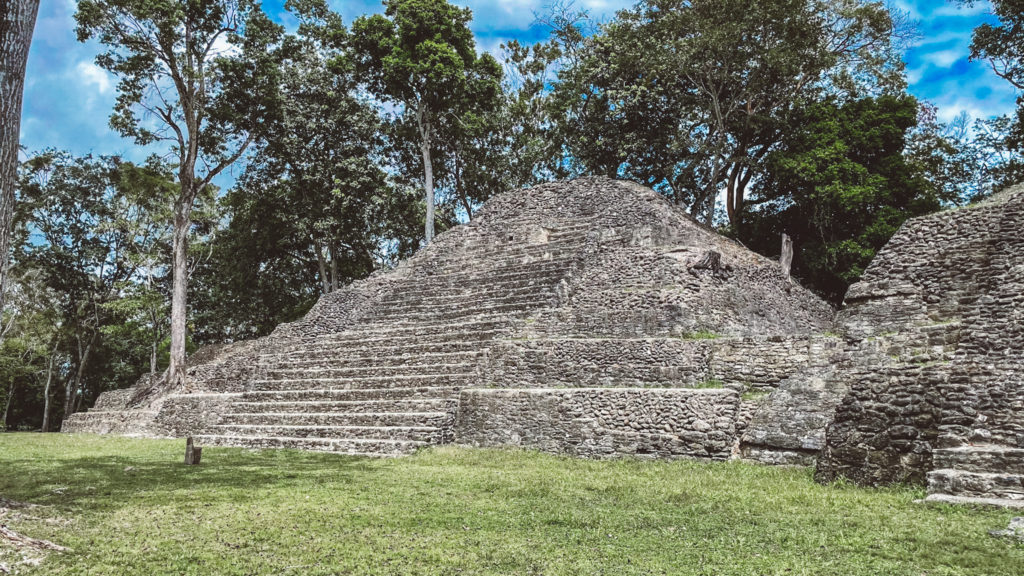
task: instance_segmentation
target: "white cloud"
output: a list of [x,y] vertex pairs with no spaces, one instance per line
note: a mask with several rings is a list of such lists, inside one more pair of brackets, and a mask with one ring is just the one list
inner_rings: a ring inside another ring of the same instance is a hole
[[960,48],[951,48],[951,49],[936,51],[922,55],[923,60],[939,68],[948,68],[960,60],[967,58],[968,53]]
[[89,61],[80,61],[75,68],[75,72],[85,86],[94,86],[98,94],[104,95],[112,92],[113,88],[113,84],[109,74],[94,63]]

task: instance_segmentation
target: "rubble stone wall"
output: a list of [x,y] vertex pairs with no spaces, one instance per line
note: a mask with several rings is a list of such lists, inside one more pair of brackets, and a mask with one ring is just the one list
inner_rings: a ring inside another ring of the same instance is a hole
[[907,481],[920,482],[933,467],[933,453],[937,448],[992,442],[1024,447],[1024,364],[1024,330],[1020,327],[1024,302],[1024,230],[1024,189],[1014,188],[980,204],[908,221],[870,266],[861,282],[851,288],[837,324],[850,341],[851,354],[859,354],[862,360],[835,375],[849,389],[828,428],[826,446],[818,463],[817,478],[827,481],[843,475],[865,485]]
[[729,458],[735,439],[735,426],[740,397],[735,391],[718,389],[598,389],[531,389],[525,390],[471,389],[462,391],[455,427],[455,442],[475,446],[518,446],[551,452],[598,458],[623,456]]

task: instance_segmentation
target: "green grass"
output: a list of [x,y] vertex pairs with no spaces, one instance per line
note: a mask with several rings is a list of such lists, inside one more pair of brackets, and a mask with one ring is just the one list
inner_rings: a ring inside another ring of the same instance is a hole
[[909,488],[865,489],[844,485],[821,486],[813,483],[810,470],[711,462],[589,461],[521,451],[435,448],[404,459],[376,460],[298,452],[205,448],[201,467],[181,465],[184,442],[67,435],[0,434],[0,496],[46,506],[30,510],[36,519],[9,522],[10,528],[71,547],[72,553],[53,554],[27,574],[465,574],[626,575],[639,574],[802,575],[1018,575],[1024,573],[1024,546],[988,536],[987,530],[1006,527],[1012,512],[914,504],[923,491]]

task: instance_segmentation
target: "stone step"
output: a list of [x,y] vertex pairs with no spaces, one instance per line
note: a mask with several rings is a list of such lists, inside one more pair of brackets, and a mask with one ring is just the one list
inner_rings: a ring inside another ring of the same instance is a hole
[[330,452],[362,456],[383,457],[407,455],[428,444],[424,442],[406,440],[366,439],[347,438],[343,439],[323,438],[243,436],[220,435],[200,435],[195,438],[199,445],[240,447],[255,449],[291,449]]
[[1024,501],[1024,475],[1008,473],[986,473],[949,469],[938,469],[927,473],[928,490],[929,494],[943,494],[953,496],[959,496],[1019,500]]
[[265,357],[279,357],[285,355],[299,356],[320,353],[338,354],[342,351],[349,353],[360,353],[366,355],[379,352],[383,354],[390,353],[398,355],[405,353],[414,354],[418,352],[452,350],[467,350],[478,349],[493,339],[507,335],[509,330],[481,330],[474,333],[457,333],[445,335],[432,332],[419,334],[407,332],[383,331],[377,334],[366,334],[352,335],[347,339],[322,338],[309,340],[278,347],[261,355]]
[[1024,475],[1024,448],[995,445],[978,445],[936,449],[933,453],[933,468],[938,469],[955,469],[969,472],[992,473],[1003,473]]
[[455,399],[463,386],[431,386],[426,387],[343,389],[314,389],[268,390],[243,392],[240,398],[243,402],[310,401],[320,402],[408,400],[421,398],[432,399]]
[[[440,263],[454,267],[453,261],[465,261],[472,258],[482,266],[490,266],[514,263],[523,257],[542,258],[547,254],[571,254],[586,246],[588,239],[586,234],[577,231],[553,235],[549,235],[546,242],[534,241],[508,241],[507,237],[483,237],[462,244],[440,259]],[[439,260],[436,258],[428,258],[424,261]]]
[[516,287],[514,293],[510,290],[491,290],[489,294],[461,294],[457,293],[433,296],[420,293],[398,299],[384,299],[376,306],[378,315],[382,310],[411,313],[438,310],[470,309],[479,310],[502,305],[530,305],[534,302],[551,300],[556,297],[555,292],[555,285]]
[[1014,509],[1024,509],[1024,500],[1016,500],[997,498],[976,497],[962,496],[954,496],[946,494],[930,494],[924,500],[924,502],[941,503],[961,505],[986,506]]
[[374,376],[333,378],[327,377],[300,377],[298,373],[294,379],[280,379],[276,380],[264,379],[251,381],[252,391],[267,391],[272,390],[281,391],[302,389],[343,390],[434,387],[439,386],[451,386],[457,383],[467,383],[480,380],[480,376],[474,372],[469,373],[456,373],[441,375]]
[[352,400],[330,401],[242,401],[231,404],[230,409],[236,413],[254,414],[275,413],[279,414],[306,413],[352,413],[375,412],[379,413],[390,412],[452,412],[457,406],[458,399],[454,398],[414,398],[401,400]]
[[438,428],[442,426],[447,415],[443,412],[312,412],[305,413],[287,412],[269,412],[257,413],[231,412],[223,415],[220,424],[225,425],[250,425],[269,426],[276,425],[299,426],[312,426],[385,427],[425,427]]
[[[453,322],[442,320],[411,322],[392,322],[376,323],[368,322],[352,329],[294,341],[290,344],[301,344],[313,342],[322,343],[341,343],[368,341],[390,338],[431,336],[436,338],[457,341],[471,341],[480,339],[472,336],[481,332],[492,332],[508,329],[511,323],[505,315],[494,315],[489,317],[485,316]],[[464,335],[468,338],[458,338]]]
[[466,289],[478,286],[482,287],[519,286],[546,284],[567,272],[574,263],[574,259],[567,259],[536,260],[536,262],[468,268],[461,264],[459,269],[447,270],[434,268],[418,270],[401,284],[395,287],[393,291],[414,290],[424,292],[440,291],[452,288]]
[[495,286],[486,285],[478,286],[455,287],[438,294],[425,294],[422,290],[394,292],[385,296],[380,300],[384,306],[398,305],[409,303],[415,304],[425,302],[440,304],[448,302],[475,301],[492,301],[497,298],[509,298],[536,295],[539,290],[551,290],[550,286],[527,285]]
[[474,308],[469,306],[462,308],[455,307],[440,309],[426,309],[413,311],[394,308],[375,312],[372,319],[379,320],[387,318],[400,318],[405,321],[420,320],[451,319],[461,319],[485,315],[503,314],[508,315],[524,315],[539,309],[556,305],[555,296],[514,303],[488,305]]
[[223,436],[312,438],[326,439],[330,438],[345,439],[392,440],[411,441],[429,443],[437,443],[441,441],[442,432],[441,428],[430,426],[343,426],[261,425],[219,424],[208,427],[210,431]]
[[435,342],[428,339],[404,340],[398,343],[387,343],[379,340],[374,343],[341,345],[326,343],[322,345],[310,344],[305,348],[297,348],[267,352],[260,355],[260,364],[269,366],[279,362],[317,362],[327,359],[336,359],[340,361],[343,354],[346,360],[350,359],[356,362],[371,361],[378,361],[382,358],[394,359],[407,357],[411,358],[424,357],[428,362],[430,355],[438,356],[460,354],[477,354],[488,345],[488,341],[441,341]]
[[477,374],[478,365],[475,363],[390,365],[341,367],[321,367],[303,366],[292,368],[278,368],[266,369],[265,380],[326,379],[365,378],[400,378],[418,376],[443,376],[451,374]]
[[[378,351],[375,355],[360,355],[344,354],[336,353],[313,358],[305,357],[279,359],[265,355],[260,357],[260,367],[268,370],[306,368],[340,368],[373,367],[427,366],[470,363],[475,365],[481,355],[479,343],[474,343],[465,350],[441,352],[431,352],[427,351],[413,352],[404,351],[399,354]],[[431,350],[430,345],[424,345],[423,350]]]

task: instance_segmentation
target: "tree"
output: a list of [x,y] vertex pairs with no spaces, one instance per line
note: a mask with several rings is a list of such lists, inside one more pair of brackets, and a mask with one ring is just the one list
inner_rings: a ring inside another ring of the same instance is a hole
[[269,107],[275,111],[260,127],[258,146],[239,181],[222,200],[229,222],[210,244],[210,258],[199,268],[196,313],[202,320],[196,335],[202,342],[229,341],[264,335],[282,322],[293,321],[305,313],[318,297],[412,252],[419,243],[416,228],[422,226],[422,216],[416,213],[418,195],[392,183],[382,166],[385,143],[384,124],[374,104],[361,94],[346,31],[340,19],[322,0],[304,0],[285,3],[299,21],[298,32],[285,37],[281,44],[278,102]]
[[500,79],[500,68],[490,55],[476,55],[474,38],[468,27],[472,11],[454,6],[443,0],[387,0],[385,14],[358,18],[353,25],[353,41],[357,67],[373,93],[402,107],[400,114],[415,127],[423,169],[423,185],[426,202],[425,241],[429,244],[434,236],[435,202],[433,153],[444,122],[453,122],[469,108],[487,109],[496,100]]
[[42,431],[49,431],[51,411],[50,405],[57,382],[62,377],[63,352],[60,348],[63,338],[60,310],[60,296],[46,285],[38,268],[20,269],[16,266],[12,268],[11,283],[8,289],[7,308],[4,312],[3,341],[0,345],[0,377],[6,397],[1,430],[12,422],[11,408],[17,395],[23,398],[40,393],[42,401]]
[[[981,59],[987,61],[995,74],[1020,90],[1024,90],[1024,0],[990,0],[993,15],[997,16],[998,24],[983,23],[974,30],[971,48],[971,60]],[[961,4],[974,5],[974,0],[969,0]]]
[[793,262],[794,274],[835,304],[840,304],[848,286],[858,279],[875,254],[908,218],[934,211],[954,199],[947,190],[928,181],[924,172],[905,155],[908,134],[918,122],[918,104],[911,96],[884,96],[840,102],[833,99],[802,105],[794,117],[796,121],[778,148],[767,156],[765,173],[755,186],[749,225],[739,237],[744,243],[766,253],[776,250],[781,233],[789,234],[797,248]]
[[113,303],[122,298],[128,285],[137,279],[144,262],[136,255],[152,251],[151,245],[167,237],[169,218],[163,203],[168,186],[167,171],[159,166],[138,167],[114,157],[75,158],[65,153],[49,152],[30,158],[20,186],[20,219],[30,235],[17,252],[16,261],[22,269],[34,271],[60,306],[60,331],[74,369],[65,383],[63,411],[65,417],[77,411],[84,400],[90,366],[109,348],[120,343],[103,343],[103,335],[108,326],[124,324],[126,318]]
[[195,202],[219,174],[241,157],[255,138],[254,129],[268,112],[263,105],[274,100],[265,95],[277,88],[274,45],[283,29],[268,20],[255,0],[81,0],[76,15],[78,40],[97,39],[108,49],[97,57],[96,64],[118,76],[118,96],[110,126],[142,145],[162,143],[176,159],[179,190],[173,204],[171,339],[168,384],[184,385],[187,330],[188,245]]
[[573,18],[563,18],[559,35],[571,56],[555,87],[557,137],[563,142],[570,161],[581,165],[583,171],[630,178],[657,188],[709,224],[713,222],[715,200],[724,189],[728,219],[735,229],[742,224],[747,187],[759,176],[763,160],[792,126],[793,103],[833,94],[856,95],[875,92],[897,92],[903,88],[902,65],[893,46],[895,23],[883,4],[861,0],[774,0],[752,3],[745,0],[646,0],[627,10],[590,37],[583,37]]
[[[999,20],[995,23],[983,23],[974,30],[971,48],[971,59],[987,61],[994,73],[1020,91],[1024,91],[1024,0],[991,0],[992,12]],[[982,161],[983,172],[991,186],[987,192],[1024,181],[1024,94],[1017,98],[1017,110],[1013,116],[1006,116],[978,122],[976,126],[976,138],[978,147],[987,157]],[[960,2],[965,5],[974,5],[974,0]]]
[[11,230],[13,219],[17,176],[22,102],[26,63],[40,0],[5,0],[0,12],[0,312],[4,309],[6,284],[9,271],[11,244]]

